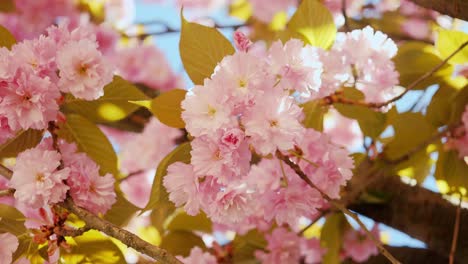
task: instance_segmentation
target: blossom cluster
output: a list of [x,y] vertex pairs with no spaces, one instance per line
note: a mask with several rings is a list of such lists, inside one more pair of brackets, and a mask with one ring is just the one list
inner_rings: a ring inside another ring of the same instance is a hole
[[84,153],[78,152],[75,144],[71,144],[61,140],[59,142],[59,151],[53,149],[52,140],[49,138],[34,148],[26,150],[18,155],[9,186],[16,190],[14,194],[16,201],[21,206],[28,207],[32,209],[38,209],[64,201],[68,193],[77,205],[97,214],[100,213],[105,214],[116,200],[116,195],[114,191],[114,177],[110,174],[101,176],[99,171],[100,167]]
[[21,129],[43,129],[47,127],[48,122],[56,120],[59,113],[59,104],[62,100],[62,93],[70,93],[77,98],[88,100],[96,99],[103,95],[103,87],[111,81],[113,76],[113,69],[100,52],[96,40],[96,35],[84,28],[78,28],[69,32],[66,22],[56,26],[48,27],[48,34],[35,39],[23,41],[12,46],[11,50],[0,48],[0,101],[1,143],[8,138],[15,132]]

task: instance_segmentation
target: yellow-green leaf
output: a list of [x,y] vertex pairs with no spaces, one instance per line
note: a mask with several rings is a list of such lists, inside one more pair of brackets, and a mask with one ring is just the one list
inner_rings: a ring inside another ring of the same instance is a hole
[[11,12],[15,11],[16,7],[15,6],[14,0],[2,0],[0,4],[0,12],[5,13]]
[[212,233],[212,224],[208,217],[203,213],[199,213],[198,215],[194,216],[187,215],[185,212],[180,212],[174,217],[168,225],[167,229],[172,231],[176,230],[197,231],[201,231],[207,233]]
[[[464,43],[468,42],[468,34],[460,31],[441,29],[439,29],[438,33],[438,37],[436,41],[436,46],[441,55],[442,59],[446,58],[456,50]],[[448,62],[459,64],[468,63],[468,47],[464,46],[466,47],[460,51],[453,57]]]
[[247,234],[240,236],[241,235],[236,236],[233,242],[233,263],[242,263],[245,261],[249,261],[255,259],[254,254],[255,251],[264,249],[267,245],[266,241],[263,234],[262,234],[257,230],[251,230]]
[[22,130],[16,133],[15,136],[9,139],[0,146],[0,157],[14,157],[21,152],[27,149],[35,147],[41,140],[43,136],[43,131],[30,129],[28,130]]
[[458,151],[450,151],[446,152],[440,147],[439,155],[437,160],[436,167],[435,176],[437,180],[445,180],[450,187],[461,187],[468,188],[468,166],[464,160],[458,156]]
[[4,27],[0,25],[0,47],[5,47],[9,49],[15,44],[16,44],[16,40],[14,36]]
[[182,110],[181,103],[184,99],[186,94],[186,90],[175,89],[161,94],[152,101],[151,106],[151,110],[156,117],[163,123],[168,126],[176,128],[184,128],[185,124],[181,116]]
[[156,229],[162,234],[164,230],[168,220],[172,214],[176,211],[175,205],[171,202],[166,199],[161,200],[163,201],[159,201],[154,204],[153,207],[154,208],[150,215],[151,221],[151,222]]
[[312,128],[318,131],[323,131],[323,121],[325,113],[328,111],[328,107],[320,104],[320,100],[313,100],[315,101],[310,101],[300,106],[302,106],[305,117],[302,123],[303,123],[304,127],[308,128]]
[[134,85],[118,76],[115,76],[112,82],[104,87],[104,95],[96,100],[89,101],[77,99],[70,95],[67,95],[65,99],[65,103],[62,107],[62,111],[66,113],[75,113],[86,117],[90,120],[101,123],[117,121],[126,117],[139,108],[139,106],[128,101],[139,101],[148,100],[149,98]]
[[72,114],[68,114],[66,117],[66,122],[62,124],[58,132],[58,136],[69,142],[74,142],[78,147],[79,151],[86,153],[87,155],[99,165],[101,174],[111,173],[116,177],[118,176],[117,163],[117,157],[111,144],[107,138],[103,133],[96,125],[80,115]]
[[341,263],[340,258],[340,252],[342,243],[342,239],[346,226],[346,220],[342,213],[336,213],[327,217],[326,221],[321,231],[320,239],[322,247],[326,249],[326,253],[322,259],[322,263],[327,264],[337,264]]
[[334,106],[338,111],[342,115],[349,118],[357,120],[362,131],[364,135],[368,136],[372,138],[377,138],[382,132],[386,126],[386,118],[384,114],[380,112],[377,112],[367,107],[358,105],[338,104],[334,104]]
[[252,14],[252,8],[251,3],[247,0],[234,0],[229,7],[229,12],[230,16],[238,18],[243,21],[247,21],[250,17]]
[[176,255],[188,256],[192,248],[197,246],[203,249],[206,248],[204,243],[202,239],[198,236],[191,232],[186,231],[182,231],[172,231],[166,234],[162,239],[160,247],[167,250],[172,254],[178,256]]
[[468,104],[468,85],[467,85],[455,95],[452,101],[452,108],[450,122],[455,124],[460,122],[461,117],[466,108]]
[[196,84],[203,84],[204,79],[211,76],[216,66],[225,56],[233,54],[235,51],[228,39],[225,38],[217,29],[190,22],[188,22],[181,13],[181,22],[182,26],[179,47],[180,55],[185,69],[191,80]]
[[172,151],[159,163],[153,183],[149,202],[148,203],[143,211],[145,211],[153,209],[157,210],[156,206],[158,203],[168,201],[168,195],[163,185],[163,177],[167,174],[167,170],[168,166],[175,162],[179,162],[190,163],[191,157],[190,153],[191,149],[190,142],[185,142]]
[[27,230],[24,225],[25,216],[15,208],[4,204],[0,204],[0,233],[8,232],[13,234],[17,236],[21,235],[27,232]]
[[331,47],[335,39],[337,30],[331,13],[326,7],[317,0],[303,0],[290,20],[288,24],[289,29],[299,33],[303,36],[305,41],[314,46],[320,47],[324,49],[327,49]]
[[433,126],[438,127],[448,123],[449,119],[450,119],[453,102],[454,97],[457,91],[448,86],[440,85],[439,89],[433,96],[429,105],[427,109],[426,117]]
[[127,263],[124,256],[119,248],[109,238],[94,230],[91,230],[78,237],[73,238],[69,244],[71,244],[71,248],[70,253],[63,249],[61,256],[64,259],[65,263],[89,263],[112,264],[123,264]]
[[140,208],[139,208],[127,200],[123,195],[122,191],[116,191],[117,196],[116,203],[113,204],[111,209],[106,213],[104,218],[110,222],[118,226],[123,226],[127,225],[130,220],[134,215]]

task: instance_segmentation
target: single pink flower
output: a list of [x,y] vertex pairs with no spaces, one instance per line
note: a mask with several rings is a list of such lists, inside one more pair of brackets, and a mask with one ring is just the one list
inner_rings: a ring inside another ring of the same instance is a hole
[[167,175],[163,179],[163,185],[167,190],[169,194],[169,200],[173,202],[177,207],[181,206],[185,204],[184,208],[188,215],[194,215],[198,214],[200,207],[200,201],[198,193],[198,178],[195,176],[192,165],[179,162],[177,162],[170,165],[167,170]]
[[268,244],[266,248],[268,252],[257,250],[255,253],[256,258],[265,264],[274,264],[295,263],[299,263],[301,257],[300,246],[303,239],[293,232],[290,232],[284,228],[280,227],[273,230],[272,234],[267,234],[266,237]]
[[192,248],[189,256],[185,258],[181,256],[177,256],[177,257],[182,263],[187,264],[216,264],[218,263],[216,257],[212,255],[209,253],[203,252],[199,247],[196,247]]
[[19,245],[19,241],[18,241],[17,237],[10,233],[1,233],[0,236],[0,263],[12,263],[12,257],[14,252],[15,252]]
[[[357,231],[350,228],[345,234],[343,240],[343,248],[345,255],[349,257],[354,261],[359,263],[364,262],[370,257],[379,254],[377,247],[372,239],[368,238],[364,230]],[[379,232],[378,225],[374,225],[371,231],[372,235],[379,241]]]
[[320,244],[320,240],[319,240],[315,238],[311,239],[303,240],[300,246],[301,254],[305,256],[304,262],[307,264],[317,264],[322,262],[323,257],[326,252],[326,248],[322,248]]
[[249,48],[252,45],[252,41],[242,32],[240,30],[236,30],[233,37],[235,46],[238,51],[240,51],[247,52]]

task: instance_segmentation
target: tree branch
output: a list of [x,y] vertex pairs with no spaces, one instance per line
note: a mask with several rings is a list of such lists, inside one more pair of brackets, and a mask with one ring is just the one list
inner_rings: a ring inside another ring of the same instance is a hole
[[409,0],[412,2],[422,7],[434,10],[446,15],[468,21],[468,1],[464,0]]
[[[441,264],[445,264],[449,261],[447,258],[439,255],[435,252],[431,250],[421,248],[399,247],[386,247],[388,251],[392,253],[396,257],[404,263],[420,263]],[[376,256],[370,258],[365,264],[380,264],[385,262],[385,258],[380,255]]]

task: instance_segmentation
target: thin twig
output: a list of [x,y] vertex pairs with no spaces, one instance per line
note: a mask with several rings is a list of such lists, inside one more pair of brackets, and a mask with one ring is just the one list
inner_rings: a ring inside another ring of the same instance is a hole
[[329,212],[329,210],[324,210],[326,211],[320,212],[322,213],[318,216],[310,223],[298,232],[298,235],[302,235],[303,234],[311,227],[315,224],[316,224],[318,220],[320,220],[323,216]]
[[456,210],[456,216],[455,220],[453,236],[450,254],[449,259],[449,264],[453,264],[457,245],[459,231],[460,225],[460,216],[462,200],[462,195],[460,192],[460,198],[458,206]]
[[10,196],[14,194],[15,190],[16,189],[13,189],[9,188],[11,189],[0,190],[0,197],[6,196]]
[[[87,228],[98,230],[119,240],[126,245],[133,248],[138,251],[149,256],[162,263],[175,264],[175,263],[180,264],[182,263],[176,258],[163,249],[155,246],[143,240],[137,236],[97,216],[73,203],[72,199],[69,197],[64,201],[58,205],[73,213],[85,222]],[[1,164],[0,165],[0,174],[10,179],[13,173],[13,172]]]
[[373,235],[362,222],[357,215],[349,210],[343,205],[339,202],[330,198],[330,197],[314,184],[310,179],[302,170],[297,164],[291,161],[288,157],[284,155],[278,150],[276,153],[277,158],[285,162],[289,167],[295,171],[297,175],[311,187],[317,190],[322,196],[325,199],[335,207],[353,219],[359,224],[360,228],[364,230],[369,238],[371,239],[378,248],[382,255],[386,257],[391,263],[396,264],[401,264],[382,244],[378,239],[373,236]]
[[126,177],[118,179],[117,182],[120,183],[124,181],[142,173],[146,171],[144,170],[138,170],[133,172],[132,172],[127,175]]
[[54,233],[59,235],[62,236],[66,236],[75,237],[83,235],[86,232],[90,230],[91,230],[91,228],[87,226],[82,227],[77,229],[71,229],[56,228],[56,230],[54,230]]
[[348,19],[349,21],[346,11],[347,6],[346,4],[346,0],[342,0],[342,6],[341,11],[344,18],[344,27],[346,32],[349,32],[350,30],[349,22]]

